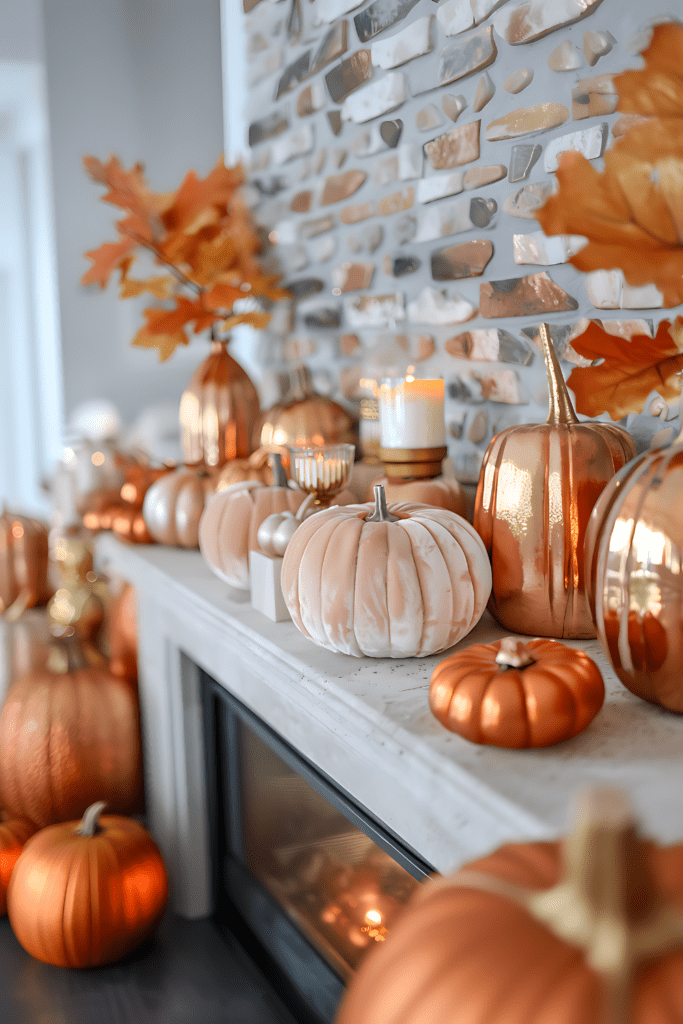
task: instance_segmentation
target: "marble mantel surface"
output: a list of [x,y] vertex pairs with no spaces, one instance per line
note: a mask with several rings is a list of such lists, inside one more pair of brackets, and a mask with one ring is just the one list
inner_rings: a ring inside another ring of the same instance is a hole
[[[444,654],[422,659],[358,659],[324,650],[302,636],[291,622],[272,623],[250,607],[248,595],[232,590],[212,574],[198,552],[159,546],[127,546],[104,534],[97,541],[99,567],[134,584],[139,593],[140,677],[148,814],[151,829],[168,863],[176,911],[189,917],[203,916],[211,911],[201,728],[196,666],[200,666],[443,874],[507,841],[554,837],[564,832],[570,801],[578,789],[596,783],[619,785],[630,794],[646,831],[661,842],[683,841],[683,718],[640,700],[621,687],[596,640],[570,643],[587,651],[602,669],[607,691],[606,704],[585,733],[557,747],[534,751],[510,751],[474,745],[442,728],[429,711],[427,697],[430,672]],[[502,630],[487,614],[460,646],[499,639]]]

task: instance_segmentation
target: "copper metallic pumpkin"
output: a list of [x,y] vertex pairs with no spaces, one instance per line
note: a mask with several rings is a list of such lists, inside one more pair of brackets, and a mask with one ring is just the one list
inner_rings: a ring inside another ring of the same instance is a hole
[[148,832],[133,819],[109,814],[100,816],[105,804],[100,802],[88,808],[81,821],[70,821],[43,829],[26,844],[14,868],[8,891],[7,906],[12,929],[23,948],[36,959],[60,967],[95,967],[116,961],[132,951],[153,933],[160,921],[168,900],[167,873],[160,853]]
[[683,712],[683,509],[683,431],[672,447],[643,454],[624,468],[604,490],[592,514],[586,538],[586,575],[589,598],[599,640],[621,682],[632,692],[645,699],[674,711]]
[[287,511],[295,513],[307,496],[304,492],[284,486],[267,487],[257,481],[243,481],[215,494],[207,505],[199,525],[199,545],[204,558],[214,573],[235,588],[248,590],[250,586],[249,565],[249,551],[254,550],[261,551],[257,538],[259,528],[265,519],[273,513]]
[[131,680],[137,680],[137,659],[138,655],[137,632],[137,591],[130,583],[124,583],[119,592],[110,602],[107,613],[107,625],[110,659],[109,667],[112,674]]
[[474,743],[519,749],[550,746],[577,735],[589,725],[602,706],[605,692],[602,676],[597,666],[584,652],[549,639],[536,639],[526,642],[507,638],[490,644],[473,645],[452,655],[438,664],[431,675],[429,698],[430,709],[442,725]]
[[189,464],[201,463],[210,468],[220,467],[231,459],[248,457],[252,449],[252,437],[258,421],[260,409],[257,391],[249,376],[227,351],[227,341],[213,340],[209,357],[196,370],[181,398],[180,407],[181,442],[185,462]]
[[662,848],[640,837],[629,804],[618,791],[598,790],[583,799],[574,829],[564,841],[508,844],[484,859],[469,864],[451,878],[437,878],[422,884],[383,942],[369,951],[347,991],[335,1024],[671,1024],[681,1024],[683,1008],[683,845]]
[[295,625],[306,636],[324,648],[360,657],[422,657],[445,650],[467,634],[481,617],[491,591],[490,565],[480,538],[464,519],[446,510],[410,503],[387,507],[382,487],[375,487],[376,503],[327,508],[304,520],[293,535],[284,555],[281,578],[284,599]]
[[112,517],[111,526],[112,533],[119,539],[130,543],[147,544],[155,543],[155,539],[150,532],[145,521],[143,512],[141,507],[127,504],[116,510]]
[[48,534],[44,526],[37,521],[3,509],[0,515],[0,613],[6,613],[14,604],[14,610],[18,615],[23,610],[48,602],[51,592],[48,582]]
[[232,484],[249,480],[255,480],[270,487],[274,481],[273,472],[268,461],[273,452],[280,454],[282,464],[287,470],[289,466],[289,450],[283,447],[272,446],[270,447],[261,447],[251,454],[248,459],[234,459],[224,465],[216,477],[215,489],[216,493],[225,489]]
[[208,498],[214,493],[214,478],[204,467],[182,467],[161,477],[146,492],[143,504],[143,518],[151,535],[158,543],[189,548],[198,548],[198,533],[199,521]]
[[611,424],[579,422],[574,412],[546,324],[540,330],[546,362],[550,393],[550,413],[546,423],[509,427],[493,438],[484,457],[475,502],[473,525],[483,539],[492,563],[493,587],[489,609],[506,630],[518,633],[563,638],[586,638],[596,636],[586,595],[584,572],[584,539],[590,515],[601,492],[616,472],[636,454],[633,441],[625,431]]
[[36,827],[26,819],[9,817],[5,812],[0,811],[0,916],[4,916],[6,912],[6,898],[9,882],[15,865],[25,843],[36,832]]
[[[11,815],[28,818],[40,827],[79,816],[98,795],[105,796],[112,809],[126,814],[140,810],[142,795],[141,746],[137,697],[129,683],[113,675],[104,667],[88,666],[75,638],[70,636],[54,648],[55,657],[44,670],[37,670],[14,681],[7,694],[0,719],[0,803]],[[57,669],[56,657],[64,659]]]
[[333,400],[316,392],[313,387],[310,372],[303,366],[292,371],[288,390],[281,401],[262,414],[261,421],[255,437],[255,446],[289,446],[306,447],[345,443],[355,444],[357,440],[357,423],[353,416]]

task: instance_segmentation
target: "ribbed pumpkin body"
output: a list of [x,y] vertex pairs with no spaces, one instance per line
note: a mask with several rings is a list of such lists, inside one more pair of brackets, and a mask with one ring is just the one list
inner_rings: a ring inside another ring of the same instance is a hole
[[104,668],[89,667],[61,674],[40,670],[16,680],[8,691],[0,720],[0,804],[12,815],[28,818],[39,827],[77,817],[96,799],[102,797],[114,811],[132,814],[140,809],[142,798],[141,754],[138,706],[136,696],[128,683],[114,676]]
[[199,528],[199,543],[202,554],[214,573],[237,589],[250,589],[249,566],[249,551],[254,550],[261,551],[257,538],[258,528],[270,514],[286,511],[296,512],[307,496],[305,492],[285,487],[267,487],[257,481],[246,481],[232,485],[214,495],[203,513]]
[[593,513],[586,539],[586,570],[589,598],[599,640],[620,680],[631,692],[674,711],[683,712],[683,495],[683,435],[674,446],[642,455],[623,469],[604,491]]
[[198,533],[199,521],[207,500],[214,492],[214,479],[205,468],[184,467],[162,477],[147,490],[143,504],[143,518],[151,536],[159,543],[189,548],[198,548]]
[[[342,1005],[336,1024],[607,1024],[613,1024],[604,1013],[600,980],[577,947],[560,939],[516,903],[495,894],[464,887],[449,887],[447,880],[422,885],[381,946],[372,950],[362,964]],[[643,967],[637,978],[629,1024],[679,1024],[683,1017],[683,947]],[[510,844],[464,869],[533,889],[546,889],[556,884],[561,872],[561,852],[559,843]],[[683,846],[660,849],[648,843],[647,854],[653,873],[679,911],[683,912]]]
[[422,657],[448,648],[468,632],[482,615],[491,587],[490,568],[482,542],[467,521],[447,511],[424,505],[407,503],[388,507],[399,522],[365,522],[375,509],[371,504],[329,508],[303,521],[290,541],[284,557],[281,580],[284,598],[293,620],[302,633],[322,647],[359,657]]
[[37,521],[4,510],[0,516],[0,613],[6,612],[11,605],[20,599],[22,608],[30,608],[47,602],[51,594],[47,579],[48,565],[48,531]]
[[92,967],[114,962],[139,946],[157,927],[167,903],[168,889],[166,870],[156,845],[143,827],[131,819],[105,814],[100,819],[101,830],[89,837],[76,834],[77,820],[43,829],[27,843],[14,869],[8,892],[7,907],[13,931],[23,948],[38,960],[60,967]]
[[36,831],[35,826],[26,819],[8,818],[0,811],[0,917],[6,913],[6,899],[7,891],[12,872],[25,843]]
[[504,627],[513,632],[559,638],[586,638],[596,636],[586,595],[584,572],[584,538],[593,507],[608,482],[635,454],[634,442],[626,432],[611,424],[579,422],[574,411],[546,325],[540,325],[550,390],[550,414],[547,423],[509,427],[493,438],[483,459],[476,496],[473,522],[490,555],[494,581],[489,610]]
[[259,400],[255,386],[243,368],[228,354],[227,342],[213,341],[211,353],[195,372],[181,398],[180,409],[181,441],[184,459],[187,464],[201,463],[212,468],[222,466],[231,459],[248,457],[252,449],[252,436],[257,425],[260,412]]

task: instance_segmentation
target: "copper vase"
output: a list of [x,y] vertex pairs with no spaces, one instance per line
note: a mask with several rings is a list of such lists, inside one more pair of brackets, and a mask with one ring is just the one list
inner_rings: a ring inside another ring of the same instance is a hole
[[246,458],[252,450],[252,437],[259,418],[260,409],[257,391],[252,381],[239,364],[227,352],[228,341],[213,339],[210,354],[194,373],[180,403],[181,444],[185,463],[189,465],[202,464],[211,468],[219,467],[234,458]]
[[357,441],[357,423],[353,416],[331,399],[316,393],[313,387],[310,371],[302,365],[289,373],[285,392],[281,401],[264,413],[254,439],[254,447],[267,446],[295,446],[300,447],[347,443],[356,445]]
[[590,605],[594,616],[598,638],[618,677],[629,690],[643,698],[678,712],[683,712],[683,429],[672,446],[644,454],[624,468],[605,489],[594,509],[586,536],[586,573]]
[[540,328],[549,386],[550,410],[546,423],[512,426],[493,438],[484,457],[477,489],[473,522],[491,556],[493,587],[488,609],[506,629],[523,634],[561,638],[587,638],[596,636],[586,594],[584,572],[584,539],[591,512],[604,487],[620,468],[636,455],[632,439],[624,430],[611,424],[578,421],[546,325]]

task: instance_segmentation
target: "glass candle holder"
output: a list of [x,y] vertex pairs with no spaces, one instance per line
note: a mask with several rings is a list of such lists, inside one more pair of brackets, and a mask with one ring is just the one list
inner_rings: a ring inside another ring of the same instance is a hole
[[341,444],[310,447],[291,447],[291,475],[301,489],[314,496],[312,507],[316,511],[332,504],[332,499],[347,485],[353,464],[355,452],[355,446],[351,444]]

